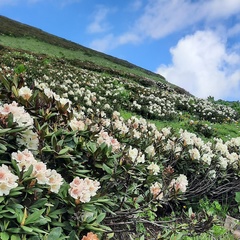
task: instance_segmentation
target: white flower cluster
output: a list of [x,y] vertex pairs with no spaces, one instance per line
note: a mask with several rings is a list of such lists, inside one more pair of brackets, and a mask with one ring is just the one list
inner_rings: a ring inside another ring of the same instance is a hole
[[112,147],[112,151],[115,152],[120,149],[121,146],[117,139],[112,137],[113,136],[109,136],[108,133],[102,130],[103,131],[100,131],[97,141],[97,142],[100,146],[102,143],[106,143],[107,145]]
[[[185,193],[187,189],[188,183],[187,177],[183,174],[180,174],[177,178],[172,180],[167,188],[169,191],[173,191],[173,194]],[[150,186],[150,191],[153,196],[154,199],[158,200],[162,200],[164,197],[163,186],[161,183],[157,182],[156,182]]]
[[18,92],[19,96],[21,96],[23,99],[28,100],[29,100],[29,99],[32,95],[32,90],[26,86],[22,87],[21,87]]
[[28,170],[30,166],[33,166],[33,170],[31,174],[32,177],[36,178],[38,184],[41,184],[49,186],[49,189],[51,192],[58,193],[58,192],[60,188],[63,183],[63,179],[60,174],[56,172],[56,170],[47,169],[47,168],[46,164],[42,162],[38,162],[34,157],[32,153],[27,149],[23,151],[13,152],[11,156],[13,160],[15,160],[20,171],[24,171],[24,172]]
[[6,165],[3,164],[0,168],[0,196],[7,195],[11,192],[10,191],[18,186],[18,183],[16,182],[18,179],[18,177],[11,173],[11,172]]
[[80,131],[84,131],[86,127],[85,123],[83,123],[85,122],[81,120],[77,120],[76,118],[73,118],[69,123],[69,125],[73,131],[77,131],[76,130]]
[[100,183],[97,181],[96,180],[94,181],[88,178],[82,179],[78,178],[80,177],[75,177],[71,183],[70,184],[69,192],[70,196],[79,201],[80,204],[80,202],[84,203],[89,202],[91,199],[91,197],[95,196],[97,191],[100,187]]
[[38,148],[39,142],[37,133],[36,133],[32,130],[33,128],[33,119],[30,115],[30,114],[25,111],[24,107],[19,106],[17,105],[19,104],[14,101],[10,104],[8,104],[0,105],[0,117],[4,122],[10,113],[11,114],[13,115],[13,121],[20,127],[27,127],[27,129],[23,131],[18,135],[17,140],[17,141],[20,146],[24,146],[32,150],[37,150]]
[[145,154],[144,154],[136,148],[134,148],[131,146],[130,145],[128,152],[128,157],[130,158],[131,162],[138,164],[140,163],[144,163],[145,161]]
[[171,188],[169,189],[173,188],[175,192],[182,192],[182,193],[186,192],[187,187],[188,185],[188,181],[186,176],[182,174],[180,174],[177,178],[172,180],[169,187]]
[[[157,118],[175,118],[180,116],[183,111],[187,111],[193,114],[198,115],[200,119],[204,119],[215,122],[236,120],[237,114],[232,108],[222,105],[213,103],[207,100],[197,98],[179,93],[173,90],[158,88],[147,88],[136,82],[130,81],[122,77],[113,77],[94,72],[84,69],[73,67],[67,63],[63,64],[58,64],[58,67],[48,68],[42,65],[41,60],[29,56],[26,60],[28,67],[28,71],[25,78],[35,79],[35,86],[46,85],[42,88],[49,97],[53,95],[49,89],[58,86],[61,97],[57,100],[65,104],[65,99],[69,99],[69,105],[73,101],[80,103],[87,107],[108,106],[108,109],[112,109],[121,102],[127,108],[138,113],[143,110],[146,115],[151,115]],[[27,99],[31,94],[31,90],[23,87],[19,94]],[[121,101],[123,92],[127,92],[134,101],[125,102]],[[13,72],[14,70],[6,66],[2,66],[6,72]],[[20,55],[16,52],[11,56],[14,63],[14,55]],[[35,71],[33,65],[39,67],[38,72]]]

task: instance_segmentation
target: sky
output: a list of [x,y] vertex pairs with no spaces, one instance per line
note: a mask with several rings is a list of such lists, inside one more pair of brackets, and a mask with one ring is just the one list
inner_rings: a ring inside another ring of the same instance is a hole
[[240,101],[240,0],[0,0],[0,14],[20,22],[39,28],[44,31],[99,51],[128,61],[141,67],[165,76],[166,80],[185,89],[195,96],[201,98],[214,97],[216,101],[220,99],[234,101]]

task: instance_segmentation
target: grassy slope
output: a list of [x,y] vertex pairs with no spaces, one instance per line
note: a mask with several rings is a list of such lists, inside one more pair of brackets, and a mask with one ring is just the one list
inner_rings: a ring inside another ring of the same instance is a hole
[[[149,71],[134,65],[126,61],[101,53],[66,40],[52,35],[35,28],[14,21],[1,16],[0,17],[0,44],[15,49],[21,49],[24,51],[34,52],[38,54],[45,54],[52,57],[62,59],[77,67],[105,73],[115,76],[123,76],[130,80],[136,80],[147,86],[153,85],[153,80],[162,82],[165,86],[169,86],[179,92],[188,93],[182,89],[168,83],[161,75],[153,73]],[[211,126],[216,132],[215,136],[228,140],[230,138],[239,136],[239,123],[234,123],[212,124],[211,122]],[[180,121],[152,121],[160,128],[170,126],[177,130],[181,128],[191,130],[189,127],[189,120],[194,119],[194,116],[189,115]],[[133,114],[123,109],[122,114],[125,118],[129,118]],[[239,102],[233,105],[239,107]],[[222,104],[231,104],[221,101]],[[210,124],[208,121],[206,124]]]
[[0,16],[0,23],[1,21],[0,30],[0,43],[7,46],[31,51],[40,53],[44,53],[49,54],[53,56],[59,57],[63,57],[73,59],[77,59],[83,61],[87,61],[102,67],[107,67],[135,74],[141,77],[150,77],[156,80],[161,81],[167,83],[164,77],[160,75],[139,67],[124,60],[113,57],[80,45],[56,36],[52,35],[41,30],[12,20],[2,16]]

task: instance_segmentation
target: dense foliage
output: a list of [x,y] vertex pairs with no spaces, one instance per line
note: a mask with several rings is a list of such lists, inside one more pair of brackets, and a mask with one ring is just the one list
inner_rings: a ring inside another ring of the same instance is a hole
[[[240,153],[240,137],[233,138],[226,142],[216,137],[206,141],[196,134],[183,129],[176,131],[169,127],[158,129],[155,124],[149,122],[145,119],[178,120],[188,114],[194,115],[198,121],[190,121],[189,126],[206,137],[213,137],[214,133],[209,126],[201,123],[204,119],[210,122],[237,122],[240,115],[230,107],[178,93],[169,88],[155,87],[146,87],[138,82],[85,70],[75,67],[66,61],[17,51],[5,52],[1,55],[0,116],[0,217],[1,239],[86,239],[109,239],[126,233],[129,239],[139,239],[143,236],[165,239],[180,229],[186,237],[211,229],[216,220],[211,212],[195,207],[204,197],[217,203],[222,202],[229,206],[233,205],[235,193],[240,189],[239,169]],[[140,116],[133,116],[126,120],[122,118],[119,112],[122,108]]]

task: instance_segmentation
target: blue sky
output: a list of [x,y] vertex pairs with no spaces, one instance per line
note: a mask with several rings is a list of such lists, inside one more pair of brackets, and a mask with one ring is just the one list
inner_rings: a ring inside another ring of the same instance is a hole
[[165,76],[168,81],[184,88],[196,96],[202,98],[213,96],[217,99],[232,100],[240,100],[240,0],[118,0],[8,0],[0,0],[0,14],[29,25],[36,27],[53,34],[91,48],[128,61],[142,67]]

